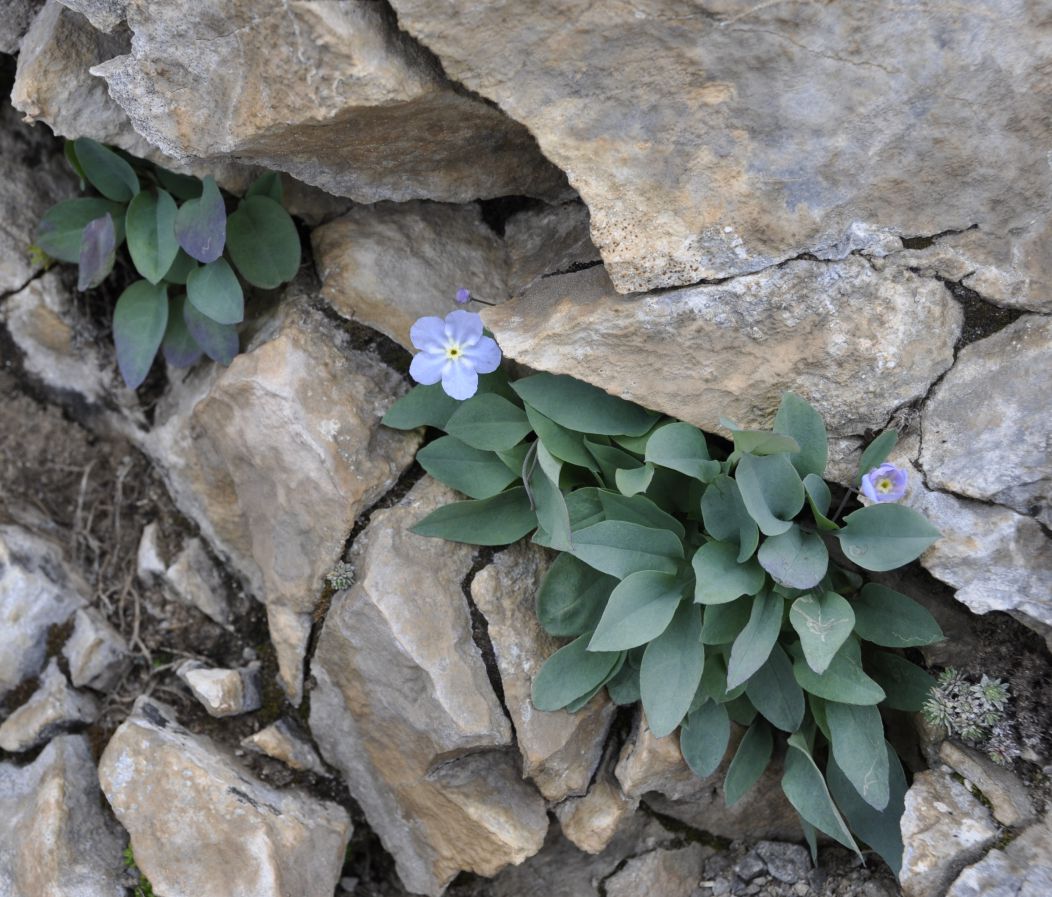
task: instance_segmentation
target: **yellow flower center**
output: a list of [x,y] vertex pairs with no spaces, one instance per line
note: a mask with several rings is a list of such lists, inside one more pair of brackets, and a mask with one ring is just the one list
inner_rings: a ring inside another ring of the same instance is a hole
[[451,345],[446,348],[446,354],[448,359],[454,360],[458,358],[461,353],[461,348],[457,345]]
[[877,482],[877,490],[882,493],[890,493],[893,489],[893,482],[888,478],[883,478]]

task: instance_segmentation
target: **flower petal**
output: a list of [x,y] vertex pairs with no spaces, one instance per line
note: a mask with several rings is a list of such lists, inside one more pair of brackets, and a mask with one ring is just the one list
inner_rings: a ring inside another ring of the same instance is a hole
[[421,351],[413,357],[410,367],[410,376],[416,381],[425,385],[432,385],[442,380],[444,369],[448,360],[445,355],[426,351]]
[[876,471],[872,471],[864,475],[861,479],[861,491],[869,500],[878,502],[881,500],[874,488],[871,478]]
[[463,400],[470,398],[478,391],[478,375],[471,364],[459,360],[447,365],[442,374],[442,386],[444,391],[454,399]]
[[445,319],[445,336],[455,344],[463,348],[473,345],[479,341],[483,333],[483,324],[479,314],[459,309],[447,315]]
[[476,344],[463,350],[463,355],[474,367],[478,374],[485,374],[495,371],[500,365],[502,354],[498,345],[492,338],[484,336]]
[[410,332],[410,338],[414,347],[421,350],[444,351],[446,339],[446,332],[445,322],[437,316],[426,316],[418,319],[412,326]]

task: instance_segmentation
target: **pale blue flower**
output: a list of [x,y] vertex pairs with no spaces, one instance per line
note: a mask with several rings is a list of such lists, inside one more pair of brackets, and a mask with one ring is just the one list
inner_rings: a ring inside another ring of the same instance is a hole
[[905,494],[908,476],[907,471],[901,469],[888,461],[866,473],[861,479],[861,491],[866,497],[875,502],[891,502],[900,500]]
[[435,316],[422,317],[413,324],[410,333],[411,342],[419,351],[413,358],[410,368],[412,378],[423,385],[431,385],[441,381],[443,390],[454,399],[463,400],[472,397],[478,389],[478,375],[495,371],[501,362],[501,351],[492,338],[483,335],[483,324],[479,314],[457,309],[443,319]]
[[455,301],[459,304],[465,304],[471,301],[471,292],[467,289],[462,287],[457,289],[455,296]]

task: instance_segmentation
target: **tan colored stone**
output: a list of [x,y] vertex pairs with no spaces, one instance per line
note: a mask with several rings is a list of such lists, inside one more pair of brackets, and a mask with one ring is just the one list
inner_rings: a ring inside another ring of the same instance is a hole
[[449,82],[432,56],[401,31],[386,7],[361,0],[343,3],[267,0],[202,0],[174,5],[130,0],[126,19],[134,37],[129,52],[111,55],[91,70],[107,82],[110,95],[126,110],[137,132],[170,157],[213,159],[226,157],[289,172],[299,179],[361,202],[423,198],[457,202],[510,194],[550,196],[568,193],[563,175],[542,156],[527,129]]
[[258,662],[242,669],[226,669],[208,668],[199,662],[190,660],[180,665],[176,673],[189,688],[195,697],[212,717],[221,718],[239,715],[257,710],[261,705],[259,666]]
[[1004,826],[1017,827],[1031,823],[1036,819],[1035,808],[1025,786],[1011,770],[995,763],[988,757],[966,746],[945,740],[939,748],[939,758],[977,788],[990,805],[995,819]]
[[311,772],[322,776],[329,775],[313,747],[291,722],[285,719],[282,719],[241,740],[241,746],[280,761],[294,770]]
[[[1044,155],[1032,147],[1049,145],[1052,130],[1044,88],[1052,47],[1042,7],[1019,0],[998,0],[989,4],[906,5],[890,16],[880,4],[790,4],[749,0],[653,0],[596,4],[590,0],[392,1],[401,25],[438,55],[448,75],[493,101],[536,135],[544,154],[564,170],[591,210],[593,235],[619,292],[653,289],[752,272],[806,252],[837,258],[862,248],[883,250],[892,234],[929,235],[973,225],[999,235],[1046,228],[1052,209],[1052,184]],[[1049,242],[1027,238],[1037,252]]]
[[105,809],[88,740],[79,734],[56,737],[29,766],[0,763],[0,894],[22,897],[125,897],[126,893],[121,854],[126,839]]
[[337,884],[352,826],[344,809],[296,790],[278,790],[259,781],[209,738],[192,734],[178,724],[170,708],[144,696],[137,701],[131,717],[120,726],[105,749],[98,770],[103,790],[115,813],[130,835],[136,864],[160,895],[177,897],[331,897]]
[[1042,821],[1030,827],[1003,848],[995,848],[978,862],[964,870],[954,882],[945,897],[1043,897],[1052,892],[1052,821],[1047,815]]
[[605,881],[605,892],[608,897],[637,897],[647,893],[669,897],[693,897],[701,880],[704,863],[707,857],[713,854],[713,848],[695,843],[672,849],[660,848],[629,859],[626,865]]
[[274,320],[267,322],[246,351],[226,369],[200,368],[175,387],[157,414],[158,426],[143,440],[147,452],[159,463],[179,507],[200,524],[203,535],[267,606],[284,688],[295,703],[300,700],[302,657],[310,627],[310,616],[323,590],[325,576],[340,557],[356,517],[389,489],[414,457],[420,434],[392,431],[379,425],[385,409],[406,389],[402,378],[370,352],[353,348],[346,334],[311,304],[302,285],[294,285]]
[[524,771],[548,801],[559,801],[571,795],[583,795],[602,756],[604,743],[616,709],[604,691],[577,713],[536,711],[531,700],[532,683],[546,659],[560,647],[559,641],[546,634],[536,618],[535,597],[549,565],[547,553],[532,545],[518,544],[498,554],[492,563],[476,574],[471,586],[472,598],[486,619],[504,691],[504,702],[513,722]]
[[208,553],[202,541],[196,537],[188,540],[164,573],[164,583],[168,592],[178,600],[198,610],[222,626],[229,625],[231,617],[230,604],[220,570]]
[[965,866],[979,858],[998,836],[998,829],[988,810],[959,783],[947,775],[932,770],[917,774],[905,797],[905,808],[901,823],[904,851],[900,881],[905,897],[939,897]]
[[521,778],[521,769],[509,750],[512,733],[490,684],[480,652],[473,641],[470,611],[461,587],[475,557],[474,547],[413,535],[408,529],[427,513],[455,498],[449,489],[425,477],[395,507],[375,512],[352,548],[351,560],[358,573],[353,587],[334,596],[310,668],[317,684],[311,695],[310,728],[325,759],[341,771],[370,824],[394,858],[401,881],[411,892],[438,895],[462,869],[488,876],[540,850],[548,825],[543,798]]
[[111,32],[124,21],[129,0],[60,0],[65,6],[85,16],[94,28],[106,32]]
[[899,270],[878,273],[859,257],[837,263],[794,261],[775,269],[722,283],[635,296],[618,296],[602,267],[543,279],[524,296],[482,314],[507,356],[536,369],[575,376],[616,394],[710,430],[718,430],[723,415],[746,427],[769,427],[784,390],[792,390],[811,401],[822,414],[833,437],[846,437],[883,427],[894,409],[925,394],[933,381],[950,366],[963,315],[943,285]]
[[127,645],[122,637],[108,622],[99,610],[93,607],[79,609],[75,614],[73,632],[61,651],[68,663],[71,682],[78,688],[86,686],[104,693],[116,685],[130,663]]
[[94,698],[71,689],[65,676],[59,669],[56,661],[52,659],[42,676],[39,688],[30,699],[11,714],[0,726],[0,749],[11,752],[22,752],[38,746],[60,732],[69,731],[70,727],[92,723],[98,717],[98,706]]
[[579,849],[590,854],[600,854],[607,848],[626,819],[634,813],[639,802],[638,798],[629,798],[624,795],[617,781],[608,770],[603,770],[583,797],[569,798],[558,805],[555,811],[565,837]]

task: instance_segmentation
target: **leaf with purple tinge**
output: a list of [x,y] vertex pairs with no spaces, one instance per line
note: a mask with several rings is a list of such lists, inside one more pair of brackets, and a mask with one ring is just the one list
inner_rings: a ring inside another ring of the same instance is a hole
[[167,287],[163,284],[154,285],[145,280],[139,280],[129,286],[119,297],[114,311],[113,332],[119,369],[128,388],[135,389],[145,380],[167,328],[168,312]]
[[108,276],[114,267],[116,244],[116,235],[112,215],[108,213],[89,222],[84,228],[81,239],[77,290],[84,291],[96,287]]
[[227,217],[223,199],[213,178],[209,176],[204,179],[201,197],[185,201],[178,211],[175,222],[175,232],[180,246],[191,257],[206,264],[216,260],[222,255],[226,240]]
[[224,365],[228,365],[238,353],[239,345],[237,330],[233,325],[220,324],[200,312],[191,303],[186,302],[183,307],[183,318],[191,336],[208,357]]
[[189,368],[202,357],[202,351],[187,328],[182,310],[187,298],[183,294],[172,298],[167,328],[162,344],[162,348],[166,361],[175,368]]

